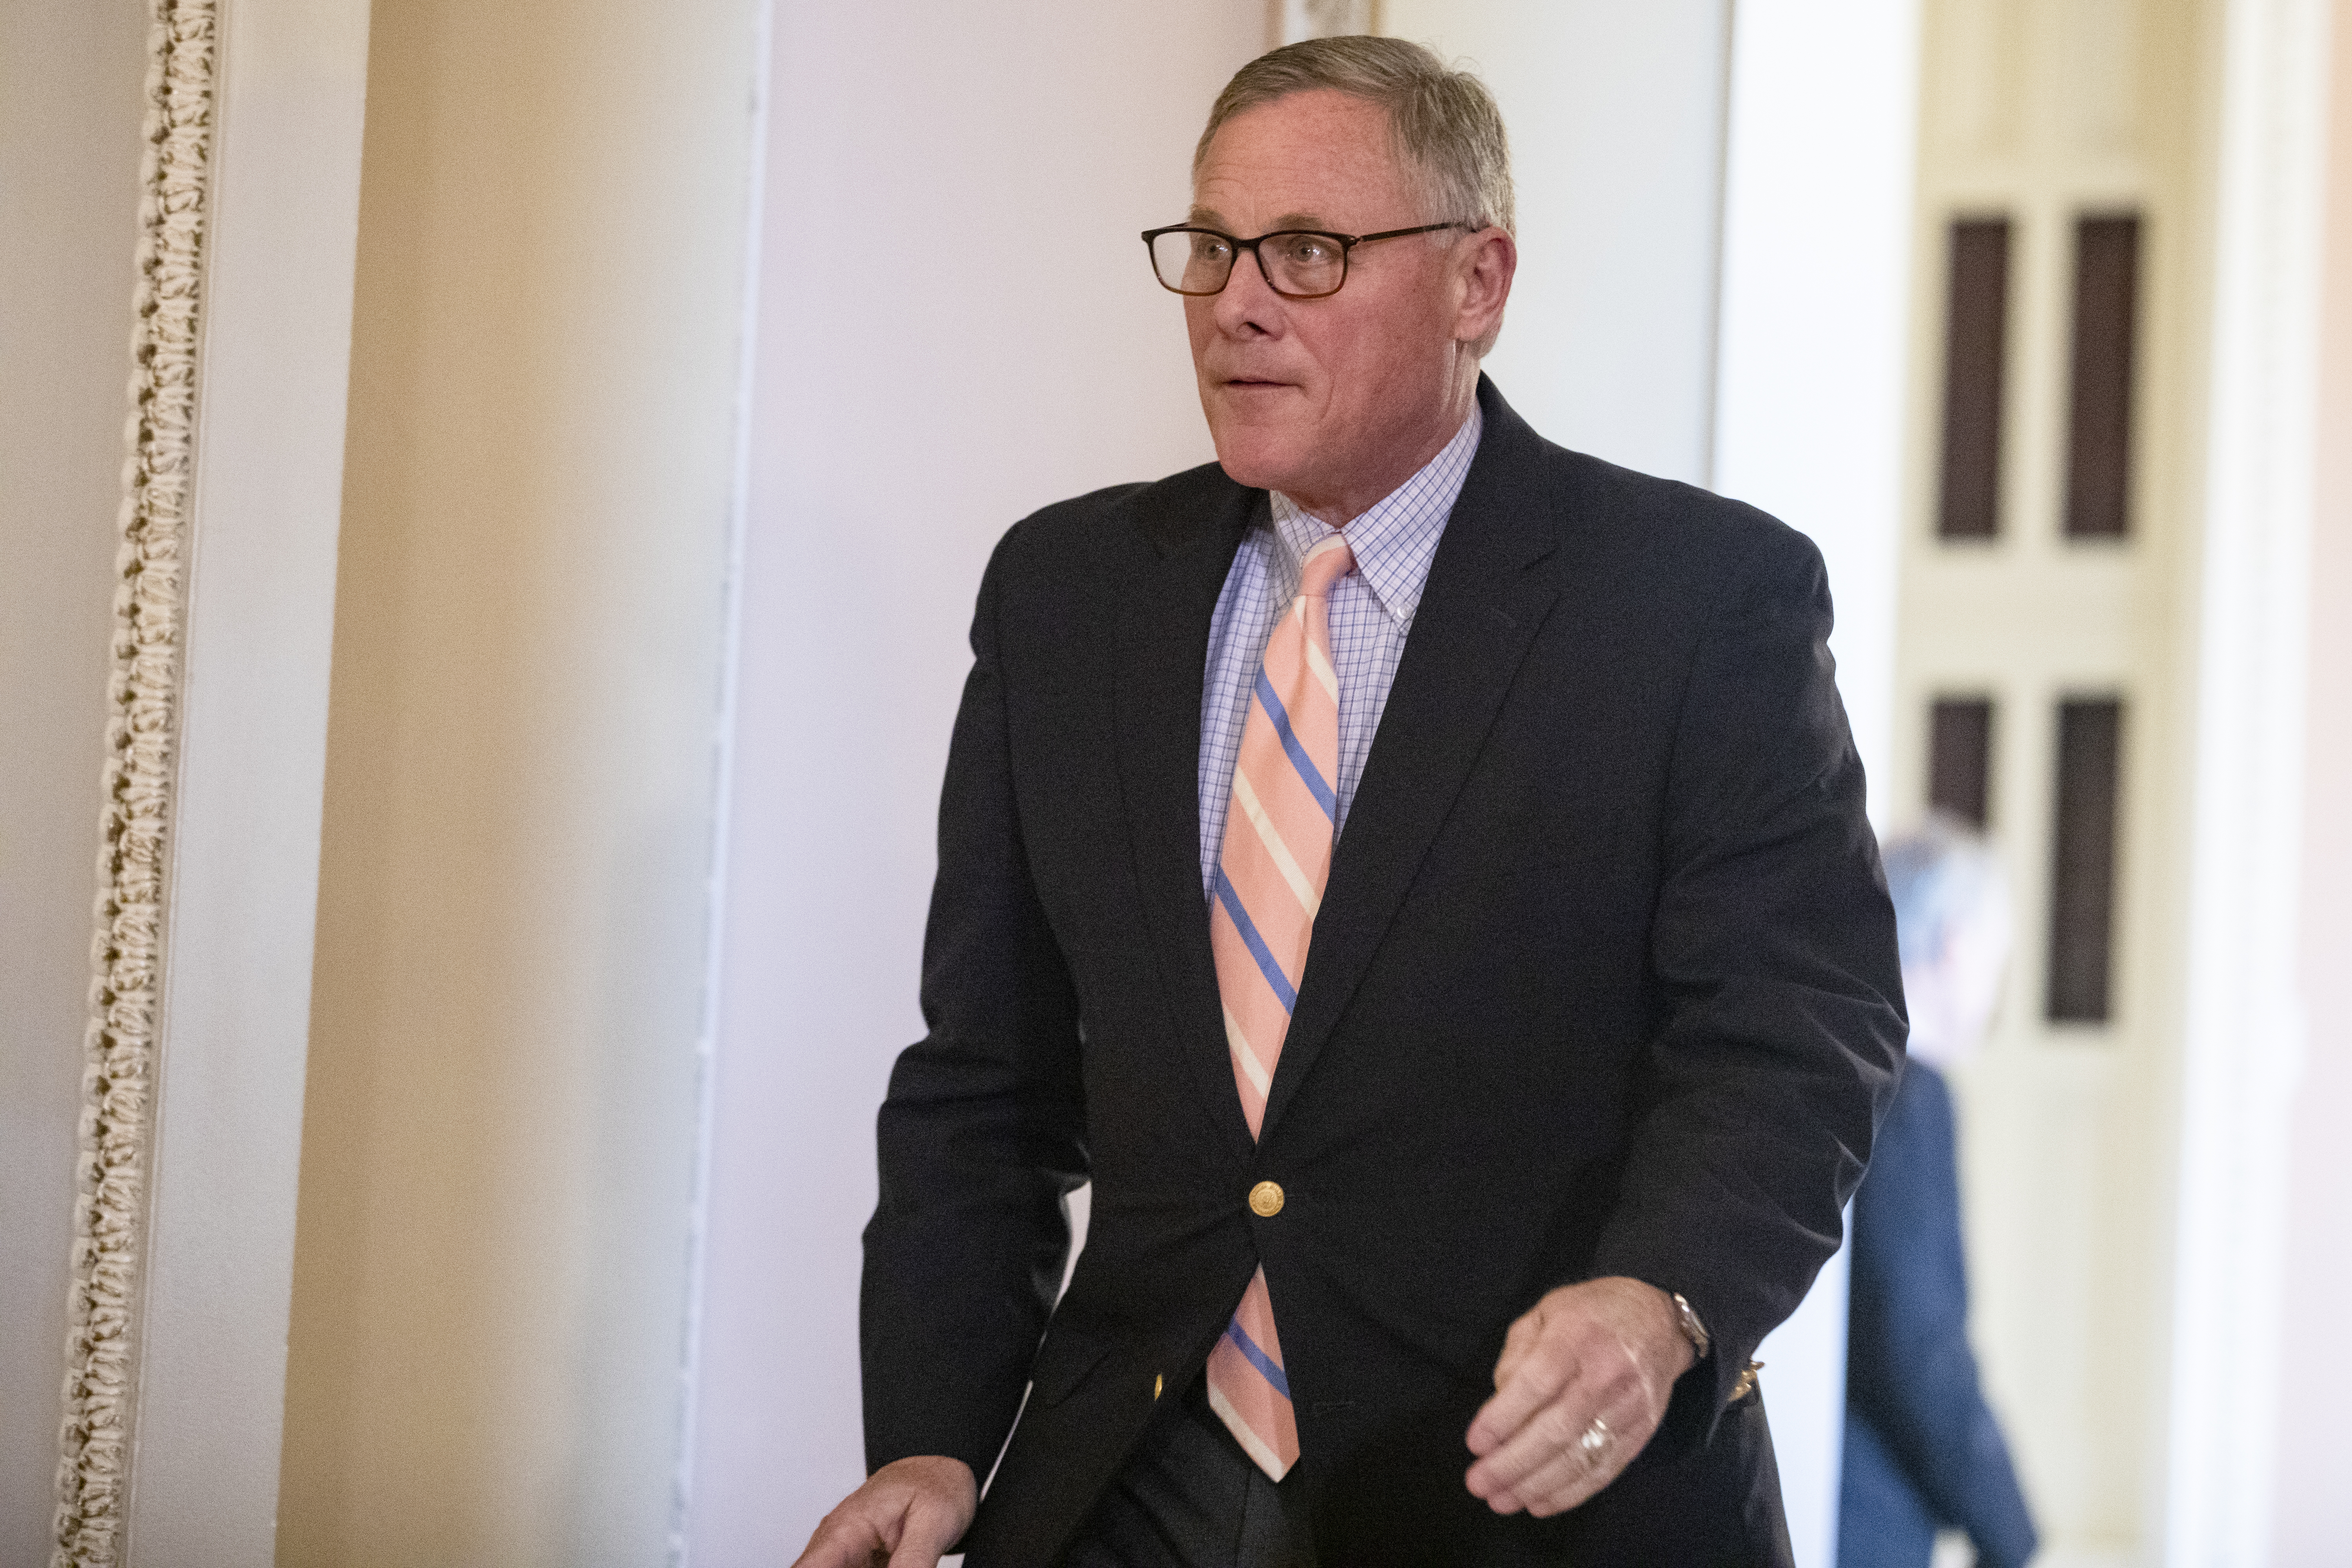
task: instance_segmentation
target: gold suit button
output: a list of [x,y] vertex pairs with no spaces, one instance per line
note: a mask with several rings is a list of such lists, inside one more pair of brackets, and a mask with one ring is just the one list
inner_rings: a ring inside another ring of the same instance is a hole
[[1152,1395],[1155,1401],[1160,1397],[1164,1387],[1164,1374],[1155,1374],[1153,1392]]
[[1250,1190],[1248,1202],[1252,1211],[1261,1217],[1272,1218],[1281,1212],[1285,1203],[1285,1194],[1280,1185],[1271,1180],[1259,1182]]

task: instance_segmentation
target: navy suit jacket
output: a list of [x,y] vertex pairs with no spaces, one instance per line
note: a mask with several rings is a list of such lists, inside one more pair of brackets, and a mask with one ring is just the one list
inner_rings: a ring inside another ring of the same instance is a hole
[[[900,1057],[879,1119],[880,1201],[867,1230],[862,1316],[868,1462],[953,1454],[984,1477],[1023,1413],[967,1541],[973,1568],[1052,1563],[1149,1424],[1178,1405],[1255,1268],[1266,1270],[1302,1442],[1298,1474],[1327,1563],[1744,1563],[1784,1562],[1787,1539],[1761,1405],[1730,1396],[1757,1341],[1791,1310],[1837,1242],[1904,1038],[1892,921],[1826,644],[1832,613],[1819,554],[1803,537],[1748,507],[1560,449],[1539,437],[1482,381],[1486,432],[1443,540],[1335,858],[1259,1141],[1252,1142],[1234,1085],[1198,870],[1197,760],[1210,615],[1244,530],[1265,520],[1268,500],[1212,466],[1054,505],[1013,529],[985,573],[945,786],[921,995],[929,1034]],[[1593,1503],[1554,1520],[1499,1519],[1464,1489],[1465,1426],[1486,1396],[1507,1326],[1555,1285],[1615,1274],[1684,1292],[1714,1332],[1715,1354],[1681,1381],[1661,1436]],[[1066,1294],[1054,1301],[1068,1241],[1060,1198],[1091,1179],[1092,1227]],[[1265,1178],[1288,1194],[1277,1216],[1253,1215],[1244,1195]]]
[[1967,1299],[1952,1105],[1948,1087],[1937,1070],[1915,1059],[1907,1065],[1854,1205],[1846,1436],[1840,1529],[1840,1560],[1844,1568],[1925,1568],[1938,1527],[1961,1529],[1973,1540],[1982,1568],[2017,1568],[2036,1550],[2036,1534],[1997,1423],[1983,1397],[1966,1331]]

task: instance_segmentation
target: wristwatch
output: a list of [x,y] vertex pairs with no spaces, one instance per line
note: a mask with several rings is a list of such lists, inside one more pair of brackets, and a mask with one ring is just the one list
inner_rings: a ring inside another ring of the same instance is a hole
[[1669,1292],[1677,1328],[1693,1347],[1695,1353],[1695,1363],[1706,1361],[1711,1347],[1711,1340],[1703,1323],[1684,1295],[1678,1292]]

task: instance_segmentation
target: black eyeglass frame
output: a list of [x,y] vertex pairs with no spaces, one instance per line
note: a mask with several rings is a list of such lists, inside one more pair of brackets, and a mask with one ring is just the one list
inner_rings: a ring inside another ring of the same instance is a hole
[[[1200,225],[1176,225],[1143,231],[1141,237],[1150,258],[1156,238],[1172,233],[1200,233],[1221,238],[1234,247],[1236,254],[1227,268],[1226,279],[1215,290],[1187,290],[1168,283],[1160,274],[1156,259],[1152,266],[1154,277],[1163,289],[1187,298],[1212,298],[1227,287],[1242,251],[1252,254],[1269,289],[1288,300],[1313,300],[1332,297],[1343,288],[1349,272],[1352,250],[1359,245],[1455,228],[1475,232],[1477,226],[1462,219],[1356,236],[1307,228],[1271,231],[1248,240]],[[1342,255],[1339,281],[1330,289],[1310,294],[1291,293],[1275,282],[1258,247],[1267,240],[1305,235],[1339,242]]]

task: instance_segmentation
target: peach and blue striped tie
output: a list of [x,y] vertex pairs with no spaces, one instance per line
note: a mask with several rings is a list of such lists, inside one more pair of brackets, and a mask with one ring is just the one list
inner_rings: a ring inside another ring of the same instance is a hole
[[[1338,681],[1331,658],[1328,603],[1332,585],[1355,566],[1349,545],[1336,531],[1316,543],[1307,554],[1297,595],[1269,636],[1245,721],[1210,912],[1213,950],[1236,1084],[1252,1138],[1258,1137],[1328,872],[1336,833],[1339,741]],[[1214,1411],[1262,1470],[1278,1481],[1299,1457],[1297,1431],[1265,1272],[1258,1268],[1206,1366],[1207,1395]]]

